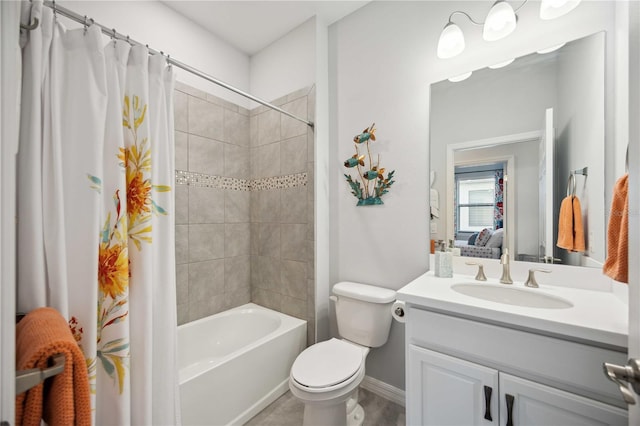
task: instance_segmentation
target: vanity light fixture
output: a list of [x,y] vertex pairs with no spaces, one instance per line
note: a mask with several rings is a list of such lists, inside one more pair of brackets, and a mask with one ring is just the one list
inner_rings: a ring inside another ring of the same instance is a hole
[[464,50],[465,46],[464,36],[459,26],[450,21],[443,30],[440,36],[437,49],[437,56],[444,59],[456,56]]
[[537,51],[536,53],[540,54],[544,54],[552,52],[559,49],[565,45],[566,43],[567,42],[552,46],[548,48],[542,49]]
[[514,62],[515,58],[514,58],[501,62],[488,66],[488,68],[493,69],[497,69],[502,68]]
[[564,15],[568,13],[576,7],[577,7],[581,0],[542,0],[540,10],[540,18],[544,20],[548,20],[557,18]]
[[514,9],[510,4],[503,0],[498,0],[491,8],[486,18],[483,28],[483,39],[486,41],[495,41],[504,38],[513,32],[516,27],[516,17]]
[[448,80],[452,82],[460,82],[467,79],[468,78],[472,75],[472,71],[456,76],[452,77],[451,76]]
[[[483,27],[483,38],[486,42],[499,40],[509,35],[515,30],[517,23],[517,13],[529,0],[525,0],[515,9],[505,0],[497,0],[490,9],[484,22],[475,21],[470,15],[462,11],[454,11],[450,15],[447,23],[441,32],[437,48],[437,56],[442,59],[446,59],[454,57],[461,53],[465,47],[464,35],[460,27],[452,21],[454,15],[458,14],[466,16],[472,24]],[[540,8],[540,18],[545,20],[557,18],[571,11],[579,4],[581,0],[542,0]]]

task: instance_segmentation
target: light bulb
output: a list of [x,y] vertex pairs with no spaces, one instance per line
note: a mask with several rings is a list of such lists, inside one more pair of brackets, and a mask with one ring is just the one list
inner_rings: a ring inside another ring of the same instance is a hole
[[493,41],[501,39],[505,37],[515,30],[516,26],[516,18],[515,13],[511,5],[502,0],[498,0],[493,6],[489,12],[485,21],[483,29],[483,38],[487,41]]
[[501,62],[488,66],[488,68],[493,69],[498,69],[506,66],[514,62],[515,58],[511,58],[511,59]]
[[567,43],[560,43],[562,44],[555,45],[548,48],[542,49],[537,51],[538,54],[544,54],[552,52],[559,49],[565,45]]
[[464,36],[460,28],[456,24],[449,22],[444,28],[440,36],[437,49],[437,57],[444,59],[453,57],[459,54],[464,50],[465,46]]
[[452,82],[460,82],[469,78],[472,74],[471,70],[470,72],[465,73],[457,76],[451,77],[448,80]]
[[568,13],[576,7],[577,7],[581,0],[542,0],[540,8],[540,18],[544,20],[554,19],[564,15]]

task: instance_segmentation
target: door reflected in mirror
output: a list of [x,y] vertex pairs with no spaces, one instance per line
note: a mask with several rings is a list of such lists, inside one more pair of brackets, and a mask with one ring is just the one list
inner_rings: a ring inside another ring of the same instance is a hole
[[[600,267],[605,260],[605,148],[605,33],[598,33],[569,43],[552,52],[524,56],[501,68],[475,70],[469,79],[456,83],[446,80],[431,85],[430,132],[431,207],[432,239],[455,242],[465,256],[498,258],[507,246],[514,260],[561,263],[571,265]],[[585,240],[585,252],[573,252],[557,247],[558,223],[561,202],[567,195],[567,185],[572,173],[587,167],[588,175],[575,174],[575,195],[580,201]]]

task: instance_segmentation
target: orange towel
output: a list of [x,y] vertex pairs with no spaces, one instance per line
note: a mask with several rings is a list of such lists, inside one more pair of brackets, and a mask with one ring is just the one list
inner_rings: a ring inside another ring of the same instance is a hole
[[583,229],[581,206],[578,197],[574,196],[568,196],[563,199],[559,213],[557,246],[564,249],[574,252],[584,252],[585,250],[584,227]]
[[619,282],[628,283],[628,174],[626,174],[615,183],[607,233],[607,257],[603,267],[603,271],[606,275]]
[[16,364],[18,370],[47,367],[49,358],[57,354],[64,354],[66,359],[63,372],[47,380],[46,384],[41,384],[16,396],[16,425],[40,425],[41,418],[51,426],[62,425],[91,425],[90,393],[86,361],[68,326],[67,321],[53,308],[38,308],[27,315],[16,325]]
[[573,219],[574,223],[573,224],[574,242],[572,251],[577,252],[585,252],[585,244],[584,229],[582,221],[582,212],[580,202],[577,196],[574,196],[572,205]]

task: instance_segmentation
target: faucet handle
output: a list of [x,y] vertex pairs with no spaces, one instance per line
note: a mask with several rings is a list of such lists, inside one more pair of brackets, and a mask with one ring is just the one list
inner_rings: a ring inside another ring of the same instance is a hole
[[478,271],[475,277],[475,280],[480,281],[487,281],[487,279],[484,272],[483,264],[478,262],[465,262],[466,265],[477,265],[478,267]]
[[548,269],[535,268],[531,268],[533,269],[529,269],[529,272],[528,277],[524,285],[528,287],[534,288],[538,288],[539,286],[535,278],[535,273],[536,271],[545,273],[549,273],[552,271]]

